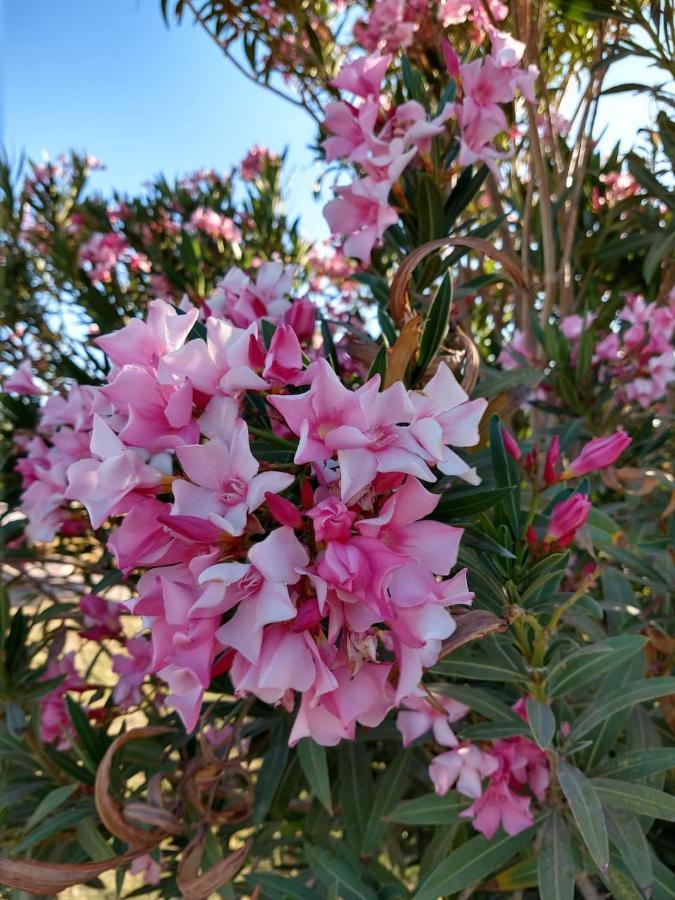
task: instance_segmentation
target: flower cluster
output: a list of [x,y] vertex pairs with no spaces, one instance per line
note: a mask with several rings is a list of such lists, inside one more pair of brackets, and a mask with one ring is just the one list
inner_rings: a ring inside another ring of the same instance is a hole
[[[474,827],[489,839],[493,837],[500,824],[506,833],[514,835],[532,825],[531,797],[522,791],[527,788],[539,803],[544,802],[550,779],[547,755],[529,738],[518,736],[495,740],[485,747],[480,747],[468,740],[459,742],[446,723],[456,721],[468,712],[468,708],[432,694],[426,702],[428,717],[433,716],[434,737],[439,744],[452,748],[434,757],[429,767],[429,774],[438,795],[444,796],[454,785],[459,793],[473,801],[469,807],[460,813],[460,817],[470,819]],[[512,707],[521,718],[526,719],[524,700]],[[407,713],[400,713],[398,726],[403,731],[401,719]],[[446,727],[449,734],[442,734],[441,727]],[[429,729],[428,725],[418,733]],[[484,779],[490,779],[484,787]]]
[[78,262],[92,282],[111,282],[119,263],[125,263],[132,272],[150,272],[150,265],[148,259],[130,247],[123,236],[115,232],[95,233],[81,245],[78,251]]
[[610,332],[596,344],[594,362],[597,368],[600,382],[613,382],[618,388],[617,396],[620,402],[635,402],[645,409],[664,398],[670,385],[675,379],[675,352],[673,348],[673,337],[675,333],[675,288],[669,296],[667,305],[646,302],[642,296],[635,294],[626,295],[624,307],[618,311],[619,330]]
[[[108,382],[90,395],[89,451],[70,464],[65,498],[83,503],[95,529],[113,519],[108,545],[123,573],[139,572],[137,595],[128,605],[150,630],[150,642],[126,642],[129,655],[113,666],[126,679],[116,702],[133,702],[148,667],[169,685],[168,703],[192,730],[199,716],[203,694],[215,676],[229,670],[236,693],[292,708],[297,693],[300,699],[291,742],[309,734],[324,745],[354,737],[356,723],[373,726],[417,688],[425,668],[436,662],[443,642],[456,628],[450,607],[471,602],[465,572],[454,572],[462,530],[430,519],[440,498],[421,484],[436,481],[435,471],[477,484],[476,472],[451,448],[474,446],[486,401],[469,399],[444,363],[422,391],[407,391],[400,381],[381,391],[379,375],[355,388],[344,383],[322,357],[309,364],[292,322],[295,303],[278,298],[278,282],[288,273],[262,268],[256,282],[242,278],[217,315],[206,318],[204,338],[190,335],[200,315],[196,308],[181,314],[161,300],[151,302],[146,322],[136,319],[117,332],[96,339],[112,363]],[[248,320],[247,303],[267,284],[275,295],[247,326],[233,323]],[[106,611],[90,602],[95,627],[110,628]],[[284,449],[279,463],[264,450],[277,445]]]
[[392,58],[390,54],[361,57],[343,66],[331,85],[353,96],[350,100],[340,100],[326,105],[323,126],[330,136],[323,142],[327,161],[344,160],[359,168],[361,176],[351,183],[336,188],[337,197],[326,205],[324,213],[332,232],[346,237],[343,253],[369,263],[373,247],[378,246],[387,228],[398,221],[398,213],[390,201],[390,194],[406,168],[420,155],[428,155],[432,140],[444,134],[449,120],[456,120],[460,143],[459,164],[465,166],[480,159],[493,167],[496,160],[508,155],[492,146],[494,139],[509,128],[502,105],[513,101],[518,91],[529,100],[533,100],[533,87],[538,71],[532,66],[525,72],[521,64],[525,46],[508,35],[490,28],[491,55],[463,65],[446,42],[444,50],[449,73],[457,83],[459,99],[455,103],[441,104],[436,116],[430,117],[422,104],[415,99],[396,106],[382,90],[382,83]]
[[[26,532],[28,539],[36,541],[51,541],[56,534],[78,534],[86,529],[86,524],[77,511],[71,509],[66,497],[69,467],[75,462],[89,457],[89,446],[96,392],[91,387],[76,385],[71,387],[66,397],[56,393],[50,396],[42,408],[37,433],[28,440],[17,434],[18,448],[25,454],[17,462],[15,468],[22,478],[22,491],[21,509],[28,521]],[[13,385],[8,378],[4,385],[5,390],[17,390],[16,378]],[[28,393],[27,389],[19,387],[21,393]]]

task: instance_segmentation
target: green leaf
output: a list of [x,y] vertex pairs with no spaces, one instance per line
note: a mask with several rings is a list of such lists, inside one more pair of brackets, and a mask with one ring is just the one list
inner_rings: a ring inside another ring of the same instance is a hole
[[320,328],[325,355],[333,369],[338,375],[340,372],[340,366],[336,346],[329,326],[324,316],[319,311]]
[[545,687],[547,696],[555,697],[596,682],[597,677],[621,665],[628,659],[642,650],[646,642],[644,637],[636,635],[621,635],[581,649],[561,659],[549,672]]
[[433,688],[467,705],[473,710],[490,719],[516,725],[523,725],[522,720],[500,699],[488,690],[466,685],[438,684]]
[[497,722],[481,723],[469,726],[463,729],[463,737],[470,738],[474,740],[493,740],[516,736],[529,736],[530,730],[527,724],[521,720],[520,722]]
[[562,761],[558,766],[557,775],[562,790],[568,802],[573,816],[580,833],[594,861],[599,868],[605,868],[609,862],[609,850],[607,829],[601,804],[592,784],[580,770]]
[[650,848],[639,821],[637,817],[623,811],[618,811],[610,807],[606,807],[605,811],[610,841],[618,851],[620,859],[630,872],[639,886],[645,888],[653,882],[653,869]]
[[41,823],[11,848],[14,854],[19,854],[32,847],[53,835],[75,827],[88,813],[82,806],[75,807],[69,806]]
[[651,281],[660,265],[663,260],[667,259],[675,253],[675,231],[671,231],[670,234],[664,234],[659,231],[654,235],[653,242],[645,258],[643,265],[643,275],[647,283]]
[[609,866],[606,870],[599,873],[602,880],[609,889],[612,900],[643,900],[643,895],[633,884],[625,874],[614,866]]
[[408,749],[398,753],[394,759],[389,763],[385,772],[380,778],[376,786],[375,794],[367,825],[364,843],[362,852],[369,853],[375,851],[387,828],[389,814],[398,803],[406,788],[409,778],[408,772],[411,753]]
[[314,794],[328,812],[333,815],[329,776],[326,752],[325,748],[310,738],[303,738],[298,744],[297,749],[301,767],[311,789]]
[[427,172],[421,172],[418,177],[415,194],[419,242],[422,244],[443,236],[443,200],[436,181]]
[[289,754],[287,725],[280,721],[273,730],[270,744],[264,756],[262,764],[257,777],[253,814],[253,820],[255,824],[260,824],[265,818],[281,782],[286,766]]
[[[585,769],[591,771],[615,745],[631,717],[636,715],[638,711],[646,712],[645,707],[636,706],[615,712],[590,731],[587,738],[591,743],[585,762]],[[602,680],[595,694],[596,700],[614,693],[642,680],[644,675],[644,654],[637,654],[626,661],[624,665],[607,673]]]
[[114,856],[114,851],[104,839],[98,829],[92,817],[87,817],[78,822],[76,826],[76,833],[78,842],[87,853],[92,860],[104,860]]
[[555,809],[542,829],[542,839],[538,857],[538,878],[539,892],[541,900],[573,900],[575,889],[575,867],[569,831],[563,816]]
[[578,740],[614,713],[633,706],[638,703],[650,701],[669,694],[675,692],[675,677],[664,677],[643,680],[635,684],[628,685],[609,695],[600,695],[581,715],[574,724],[570,736],[570,740]]
[[514,539],[520,539],[520,497],[519,480],[514,461],[507,455],[502,436],[502,427],[498,416],[493,416],[489,424],[490,446],[495,480],[498,488],[512,488],[511,492],[499,504],[505,515]]
[[397,806],[388,816],[391,821],[407,825],[446,825],[456,822],[459,812],[466,807],[468,801],[461,799],[456,792],[452,791],[440,797],[433,792],[404,802]]
[[68,712],[78,737],[82,749],[87,760],[96,768],[101,761],[108,747],[110,742],[103,730],[93,728],[86,714],[82,709],[70,696],[66,696],[66,701]]
[[443,494],[441,500],[433,514],[434,519],[446,522],[472,516],[491,508],[501,501],[506,499],[514,491],[514,487],[495,489],[454,490]]
[[650,900],[672,900],[675,895],[675,872],[660,861],[654,852],[652,855],[652,861],[654,872],[654,880],[653,891]]
[[318,900],[319,894],[302,883],[296,878],[287,878],[272,872],[256,872],[246,876],[246,881],[253,886],[261,885],[263,889],[262,896],[267,900]]
[[499,659],[491,660],[484,660],[468,659],[462,656],[458,659],[459,653],[453,653],[434,666],[430,671],[430,675],[441,675],[472,680],[487,681],[494,681],[500,683],[520,683],[527,680],[527,675],[521,672],[508,667],[507,663]]
[[340,900],[377,900],[377,895],[369,886],[364,883],[356,872],[343,861],[327,850],[322,848],[306,845],[305,850],[305,856],[312,870],[321,883],[329,889],[334,885],[338,885]]
[[429,308],[428,313],[425,319],[420,341],[415,374],[416,379],[423,374],[441,346],[448,331],[450,311],[452,306],[452,283],[448,274],[446,274]]
[[352,742],[342,742],[338,749],[338,754],[341,786],[340,791],[343,825],[346,836],[350,844],[359,850],[363,844],[373,801],[373,785],[370,766],[370,759],[366,750],[362,745]]
[[382,343],[372,363],[367,376],[367,380],[369,380],[376,375],[379,375],[381,380],[381,385],[385,382],[387,359],[387,351],[386,346]]
[[585,328],[582,333],[578,345],[576,363],[576,379],[578,386],[583,383],[590,368],[594,350],[594,340],[592,331],[588,328]]
[[534,828],[529,828],[514,836],[509,836],[501,832],[489,841],[481,836],[473,838],[455,850],[424,879],[413,900],[436,900],[440,896],[446,897],[461,891],[470,884],[484,880],[496,870],[507,863],[522,849],[530,843],[534,833]]
[[639,749],[623,753],[605,761],[596,769],[594,774],[632,781],[654,774],[668,771],[675,766],[675,748],[667,748],[653,747],[646,750]]
[[526,700],[527,719],[536,742],[541,749],[546,749],[550,746],[556,730],[556,722],[555,717],[550,707],[531,697]]
[[63,805],[74,792],[79,785],[64,785],[53,790],[46,795],[40,802],[23,826],[23,832],[28,832],[42,821],[50,814]]
[[592,785],[601,801],[617,809],[622,809],[642,815],[665,820],[675,822],[675,796],[660,791],[643,784],[636,784],[626,781],[597,777],[592,779]]

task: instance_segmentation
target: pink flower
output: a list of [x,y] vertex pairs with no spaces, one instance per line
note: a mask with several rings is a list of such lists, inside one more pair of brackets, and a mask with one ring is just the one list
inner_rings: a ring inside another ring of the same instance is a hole
[[579,528],[585,524],[592,505],[590,501],[582,494],[578,493],[556,504],[553,509],[544,539],[544,543],[551,543],[556,542],[566,546],[570,543]]
[[8,393],[13,393],[21,395],[30,395],[37,396],[42,394],[42,389],[34,382],[32,364],[30,360],[26,358],[17,368],[12,374],[5,378],[2,384],[2,390]]
[[570,341],[579,341],[583,331],[589,328],[594,318],[594,314],[589,312],[585,316],[577,315],[571,315],[564,318],[560,321],[560,329],[565,337]]
[[633,440],[624,431],[619,430],[613,434],[593,439],[584,446],[578,456],[573,459],[565,473],[565,477],[581,476],[613,464]]
[[347,541],[351,535],[351,528],[357,516],[356,512],[351,511],[342,501],[335,497],[327,497],[306,513],[312,519],[314,526],[315,539],[320,542],[329,541]]
[[95,342],[111,359],[118,367],[128,364],[156,369],[159,358],[169,352],[173,352],[182,347],[199,314],[196,308],[183,315],[179,315],[173,307],[161,300],[154,300],[149,305],[147,321],[134,318],[123,328],[115,332],[97,338]]
[[51,691],[40,698],[40,738],[43,742],[56,744],[56,750],[65,751],[70,749],[74,730],[67,707],[65,697],[68,691],[80,691],[86,688],[86,683],[78,674],[75,665],[75,651],[70,651],[61,658],[50,662],[40,680],[44,681],[64,676],[62,681]]
[[141,686],[146,676],[150,672],[152,655],[152,644],[142,636],[128,639],[125,645],[126,654],[117,654],[112,657],[112,667],[114,672],[120,676],[113,691],[113,702],[126,710],[141,703]]
[[336,78],[331,82],[332,86],[352,93],[361,98],[372,97],[379,100],[381,84],[392,59],[392,54],[381,55],[378,53],[374,53],[367,56],[360,57],[352,62],[342,65]]
[[303,369],[302,351],[295,331],[290,325],[282,324],[277,326],[264,361],[263,376],[270,383],[280,385],[298,385],[306,383],[307,376]]
[[516,793],[508,785],[508,775],[503,776],[493,776],[487,789],[470,807],[460,813],[460,818],[468,818],[472,820],[474,828],[482,833],[487,839],[492,839],[500,824],[508,835],[514,835],[534,824],[530,809],[531,799]]
[[139,449],[126,447],[113,431],[100,417],[95,416],[91,442],[92,457],[73,463],[68,470],[69,485],[66,494],[66,499],[78,499],[87,508],[93,528],[98,528],[128,494],[134,491],[154,488],[162,481],[162,473],[156,468],[146,463],[150,455]]
[[188,225],[190,230],[200,230],[213,239],[222,239],[232,244],[240,244],[243,237],[231,218],[221,215],[214,210],[203,207],[199,207],[191,214]]
[[455,741],[453,749],[434,757],[429,767],[429,775],[434,785],[435,791],[439,796],[445,795],[453,785],[457,784],[457,790],[466,797],[479,798],[482,793],[482,780],[496,772],[499,767],[499,760],[489,752],[484,752],[474,745],[467,743],[459,744]]
[[437,693],[429,697],[420,689],[402,699],[404,709],[398,713],[396,724],[402,736],[404,748],[408,746],[419,737],[431,730],[436,741],[445,746],[456,747],[458,742],[451,728],[450,724],[466,716],[470,707]]
[[294,301],[284,315],[284,322],[292,328],[301,342],[305,343],[310,341],[314,334],[316,319],[316,308],[313,302],[305,297]]
[[294,479],[293,475],[280,472],[264,472],[258,475],[259,463],[250,451],[247,424],[241,418],[236,424],[228,444],[216,438],[202,444],[181,446],[177,450],[177,456],[185,473],[190,480],[176,479],[173,483],[174,504],[171,511],[172,515],[204,518],[233,536],[243,534],[249,513],[263,504],[267,492],[277,493],[290,485]]
[[406,472],[430,481],[434,477],[414,448],[408,450],[403,432],[398,423],[412,419],[413,408],[401,382],[379,393],[379,377],[375,377],[356,391],[348,391],[324,359],[319,359],[310,391],[298,395],[269,397],[269,402],[281,412],[292,431],[300,437],[295,463],[322,462],[336,456],[340,466],[342,501],[347,502],[359,495],[375,477],[378,472]]
[[360,520],[355,526],[361,534],[381,540],[389,549],[413,560],[425,569],[436,575],[447,575],[456,562],[463,529],[440,523],[424,517],[429,516],[438,504],[441,495],[429,493],[414,477],[408,477],[383,505],[377,518]]
[[263,317],[274,323],[280,322],[291,306],[288,296],[291,288],[294,272],[293,267],[274,262],[265,262],[259,268],[254,282],[245,272],[237,268],[231,268],[204,305],[206,313],[217,318],[225,318],[237,327],[245,328]]
[[373,247],[379,244],[387,228],[398,221],[398,214],[388,201],[391,184],[386,181],[376,181],[369,176],[337,189],[337,199],[329,202],[324,208],[324,214],[332,233],[347,236],[344,246],[345,254],[362,260],[365,264],[369,263]]
[[81,596],[79,605],[85,629],[80,632],[81,636],[90,640],[99,641],[106,638],[118,637],[121,631],[120,614],[119,604],[108,601],[96,594],[91,593]]
[[217,639],[222,646],[234,648],[251,662],[257,664],[260,657],[264,626],[289,620],[295,617],[295,607],[291,601],[288,588],[300,580],[300,571],[309,561],[308,553],[295,536],[291,528],[283,527],[272,532],[262,541],[252,546],[248,554],[249,563],[221,563],[208,568],[199,576],[199,583],[207,586],[191,610],[191,615],[214,617],[237,607],[235,615],[217,630]]
[[267,148],[260,145],[256,145],[251,147],[246,156],[240,165],[240,175],[244,181],[252,181],[263,172],[265,165],[278,162],[278,156]]
[[472,484],[478,484],[480,480],[475,471],[447,446],[470,447],[478,443],[479,439],[478,427],[488,403],[483,397],[470,402],[466,393],[459,384],[445,363],[441,363],[432,379],[427,383],[422,391],[415,392],[410,396],[416,412],[410,430],[418,443],[425,461],[436,465],[441,472],[447,475],[455,475]]
[[149,854],[142,854],[134,859],[131,864],[129,870],[131,874],[142,877],[143,883],[147,885],[155,885],[159,884],[161,873],[161,865]]

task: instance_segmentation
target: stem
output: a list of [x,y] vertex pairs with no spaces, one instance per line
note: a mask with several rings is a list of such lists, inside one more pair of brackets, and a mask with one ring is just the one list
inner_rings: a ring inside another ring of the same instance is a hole
[[598,566],[584,579],[578,589],[560,606],[553,613],[545,630],[551,632],[556,629],[562,617],[586,594],[589,589],[596,581],[602,571],[602,567]]
[[555,289],[557,281],[554,232],[553,227],[553,214],[545,162],[543,151],[537,130],[535,108],[528,102],[529,133],[534,173],[537,180],[539,199],[544,265],[544,304],[542,316],[544,323],[548,318],[552,311],[555,298]]
[[297,444],[293,442],[280,437],[268,430],[251,425],[249,425],[248,428],[249,433],[269,443],[295,452],[297,449]]

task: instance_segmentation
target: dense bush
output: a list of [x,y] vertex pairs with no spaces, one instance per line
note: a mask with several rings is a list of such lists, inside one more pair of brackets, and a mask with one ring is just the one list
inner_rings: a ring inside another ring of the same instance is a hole
[[[304,108],[318,124],[316,149],[334,193],[324,210],[333,239],[312,247],[283,213],[283,159],[257,146],[232,174],[198,171],[173,184],[157,179],[139,197],[100,197],[89,186],[98,161],[73,154],[53,162],[0,166],[3,577],[0,604],[0,881],[16,899],[26,890],[50,896],[77,883],[127,896],[309,898],[572,897],[675,897],[672,778],[674,764],[672,383],[675,321],[674,127],[672,123],[673,4],[424,2],[180,3],[161,5],[166,22],[194,17],[243,73]],[[595,122],[606,92],[650,92],[654,116],[628,154],[600,152]],[[613,66],[630,53],[664,74],[653,84],[604,87]]]

